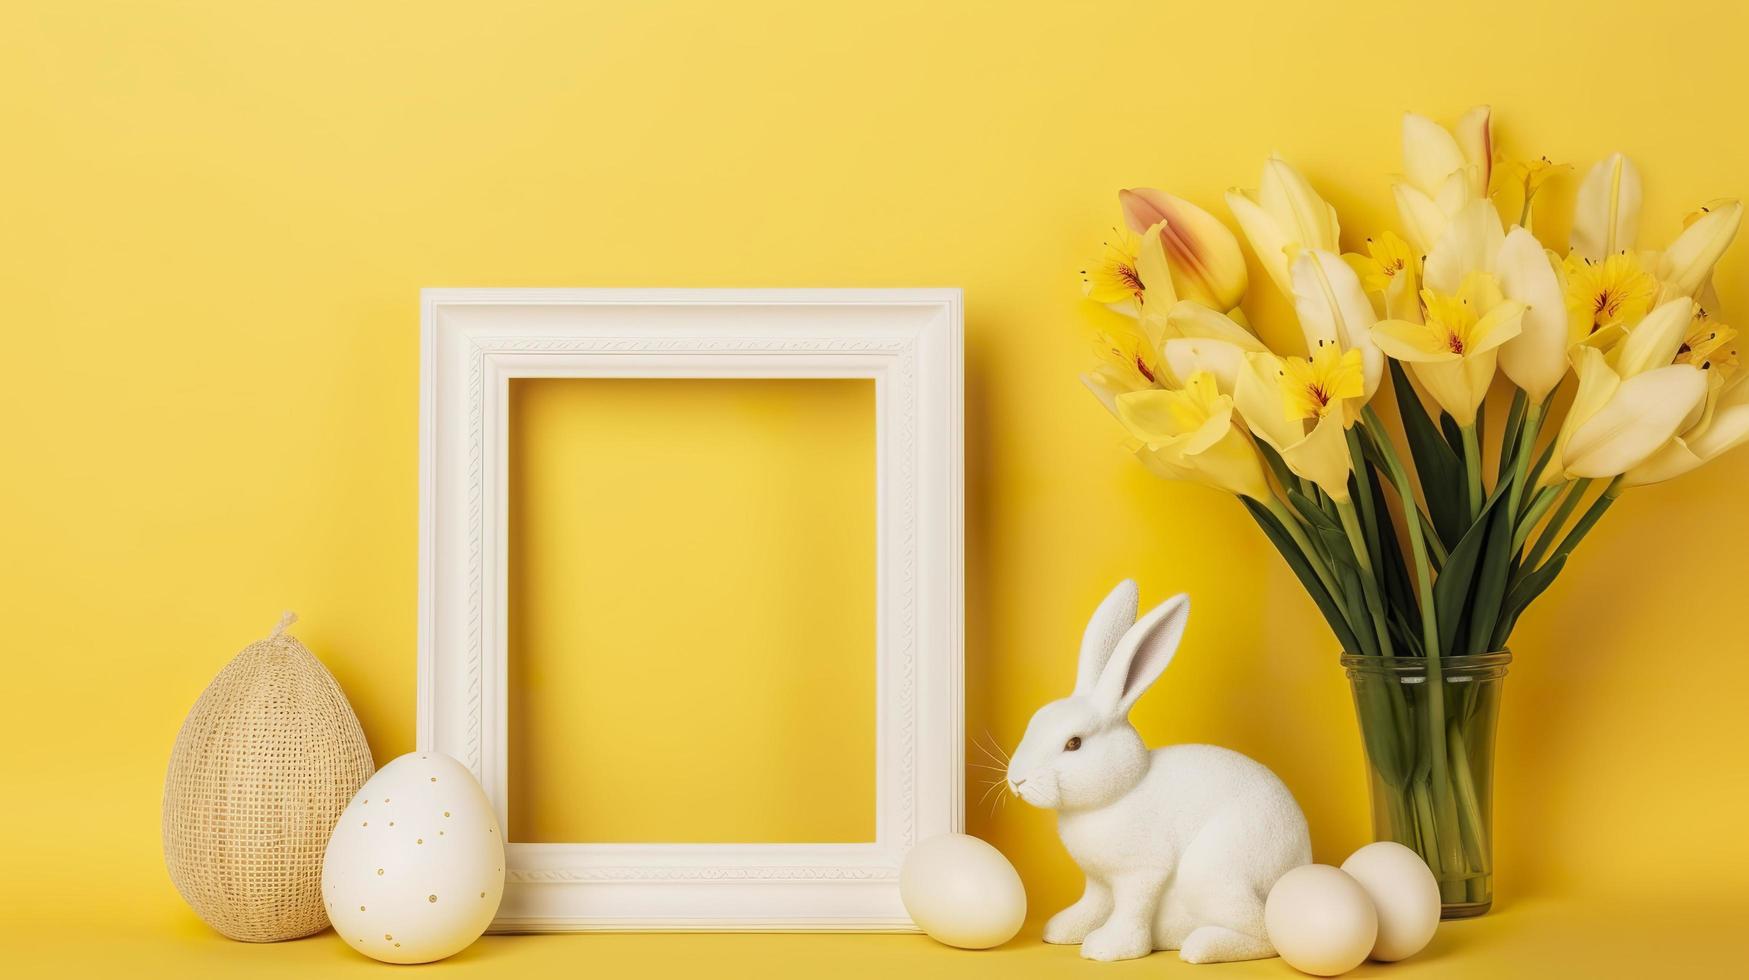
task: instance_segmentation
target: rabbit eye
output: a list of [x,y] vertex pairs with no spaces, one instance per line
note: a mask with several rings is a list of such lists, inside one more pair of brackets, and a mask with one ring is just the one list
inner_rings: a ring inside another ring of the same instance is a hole
[[1083,740],[1078,736],[1073,736],[1065,743],[1064,750],[1071,752],[1078,750],[1081,746]]

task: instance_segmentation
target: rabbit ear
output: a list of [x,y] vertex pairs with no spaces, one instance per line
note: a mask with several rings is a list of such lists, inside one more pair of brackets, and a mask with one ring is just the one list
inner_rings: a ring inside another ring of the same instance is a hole
[[1188,595],[1180,594],[1167,600],[1148,613],[1125,634],[1106,666],[1095,688],[1093,700],[1114,717],[1125,717],[1135,702],[1162,673],[1173,657],[1182,637],[1188,618],[1190,602]]
[[1074,694],[1079,696],[1092,693],[1107,663],[1127,630],[1135,623],[1138,610],[1139,595],[1136,582],[1126,579],[1119,583],[1098,606],[1088,623],[1081,643]]

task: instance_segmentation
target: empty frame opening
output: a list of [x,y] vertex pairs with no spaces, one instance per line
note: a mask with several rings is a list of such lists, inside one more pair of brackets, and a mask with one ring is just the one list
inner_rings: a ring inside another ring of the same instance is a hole
[[522,842],[689,843],[858,842],[875,838],[876,702],[876,414],[874,381],[866,379],[514,379],[509,388],[509,839]]

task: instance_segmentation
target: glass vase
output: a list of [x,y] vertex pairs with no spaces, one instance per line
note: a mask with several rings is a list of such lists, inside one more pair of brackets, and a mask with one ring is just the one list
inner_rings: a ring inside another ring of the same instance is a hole
[[1483,915],[1492,903],[1492,774],[1496,723],[1502,685],[1512,654],[1503,651],[1481,655],[1435,658],[1344,655],[1341,660],[1351,684],[1368,765],[1374,839],[1398,841],[1416,851],[1434,872],[1441,894],[1443,919]]

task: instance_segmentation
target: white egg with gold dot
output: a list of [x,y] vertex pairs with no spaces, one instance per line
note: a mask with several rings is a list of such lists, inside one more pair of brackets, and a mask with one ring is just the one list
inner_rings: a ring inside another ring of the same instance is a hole
[[330,838],[323,865],[322,894],[331,924],[346,945],[378,960],[394,963],[421,963],[445,958],[468,946],[484,932],[496,913],[504,883],[504,841],[493,808],[470,771],[446,754],[429,752],[403,755],[382,768],[364,784],[343,813]]

